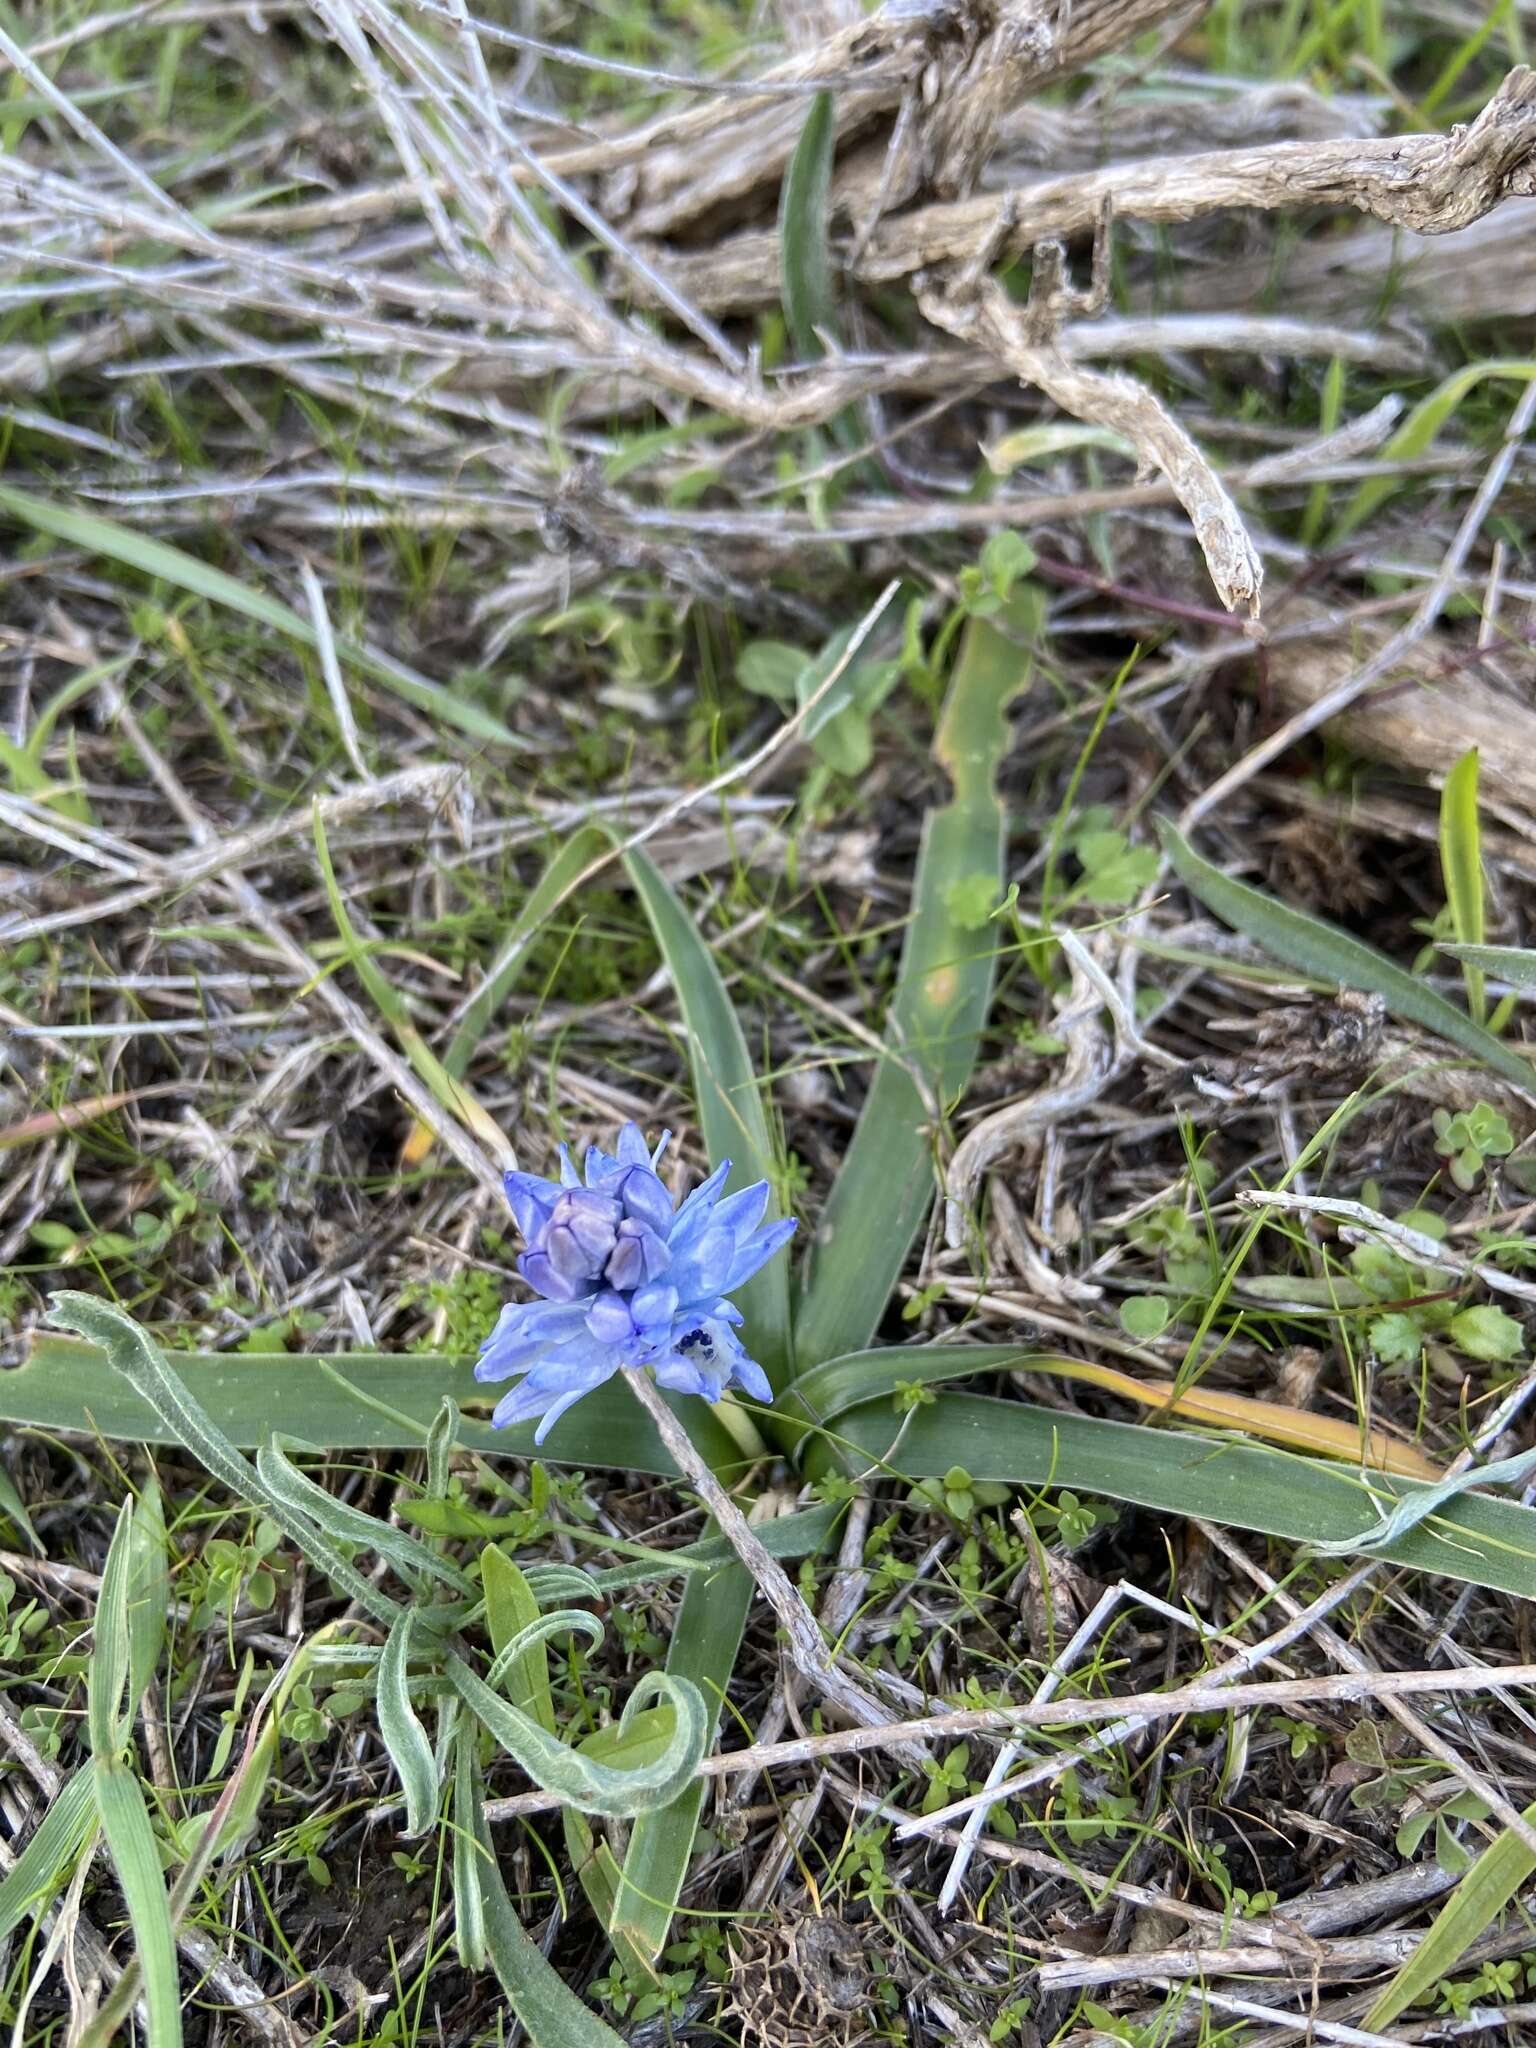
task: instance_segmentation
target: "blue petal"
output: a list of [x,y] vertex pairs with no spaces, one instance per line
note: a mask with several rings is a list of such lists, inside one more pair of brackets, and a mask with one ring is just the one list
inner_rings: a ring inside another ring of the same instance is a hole
[[678,1258],[675,1238],[670,1244],[674,1257],[667,1276],[677,1288],[681,1299],[696,1302],[722,1293],[737,1251],[734,1237],[728,1232],[710,1228]]
[[769,1183],[764,1179],[722,1201],[716,1208],[713,1220],[715,1227],[730,1230],[739,1241],[749,1235],[760,1223],[768,1201]]
[[720,1191],[731,1171],[731,1160],[726,1160],[688,1195],[678,1209],[671,1235],[675,1242],[681,1230],[686,1241],[704,1227],[714,1207]]
[[650,1156],[650,1163],[653,1170],[657,1168],[673,1136],[673,1132],[664,1129],[658,1142]]
[[739,1385],[750,1398],[766,1405],[773,1401],[773,1391],[770,1382],[760,1365],[743,1350],[733,1361],[732,1383]]
[[622,1127],[617,1142],[617,1158],[620,1163],[626,1165],[639,1165],[649,1169],[651,1164],[651,1155],[639,1126],[631,1120]]
[[675,1222],[672,1198],[663,1184],[647,1164],[627,1166],[613,1191],[619,1196],[628,1215],[644,1223],[660,1235],[667,1236]]
[[700,1396],[712,1402],[717,1399],[719,1391],[701,1366],[677,1353],[656,1362],[653,1368],[654,1376],[659,1385],[671,1391]]
[[560,1191],[559,1185],[546,1179],[509,1169],[504,1175],[504,1189],[516,1223],[525,1239],[533,1240],[547,1221]]
[[628,1342],[635,1332],[629,1302],[626,1297],[613,1290],[606,1290],[596,1295],[589,1306],[585,1325],[597,1341],[606,1345],[620,1345]]
[[594,1144],[587,1147],[584,1159],[585,1182],[588,1188],[596,1188],[607,1177],[612,1175],[618,1168],[618,1160]]
[[583,1184],[580,1176],[570,1158],[568,1147],[562,1144],[559,1149],[561,1170],[560,1185],[565,1189],[579,1188]]
[[764,1227],[737,1249],[720,1290],[728,1293],[740,1286],[781,1249],[797,1229],[796,1219],[786,1218]]
[[571,1306],[541,1302],[504,1307],[492,1334],[484,1342],[474,1375],[480,1381],[497,1381],[537,1363],[545,1355],[584,1335],[584,1303]]

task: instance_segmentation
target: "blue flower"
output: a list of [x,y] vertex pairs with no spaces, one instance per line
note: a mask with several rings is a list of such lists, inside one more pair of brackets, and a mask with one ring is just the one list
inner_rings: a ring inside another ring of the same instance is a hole
[[766,1180],[721,1200],[731,1161],[725,1161],[677,1207],[655,1171],[671,1134],[649,1152],[638,1126],[629,1122],[620,1132],[615,1155],[590,1146],[580,1175],[562,1146],[559,1182],[515,1171],[505,1174],[506,1195],[527,1247],[518,1260],[519,1272],[541,1299],[505,1307],[482,1349],[475,1376],[482,1381],[521,1380],[498,1404],[491,1419],[498,1428],[538,1418],[537,1443],[566,1409],[621,1368],[648,1367],[663,1387],[716,1401],[732,1385],[764,1403],[773,1398],[769,1381],[734,1333],[743,1318],[727,1297],[784,1246],[796,1227],[793,1218],[762,1225],[769,1192]]

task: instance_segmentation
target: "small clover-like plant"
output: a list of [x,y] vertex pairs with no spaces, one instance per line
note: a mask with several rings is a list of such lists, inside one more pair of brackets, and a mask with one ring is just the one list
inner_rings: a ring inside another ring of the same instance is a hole
[[1469,1110],[1452,1113],[1443,1108],[1435,1109],[1432,1120],[1436,1152],[1448,1161],[1452,1181],[1464,1192],[1473,1191],[1489,1160],[1508,1156],[1514,1149],[1514,1135],[1504,1114],[1480,1099]]

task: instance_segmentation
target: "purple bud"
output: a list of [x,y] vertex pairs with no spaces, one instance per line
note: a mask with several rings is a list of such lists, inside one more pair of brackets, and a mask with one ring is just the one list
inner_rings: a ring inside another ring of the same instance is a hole
[[529,1285],[548,1300],[560,1302],[572,1302],[591,1290],[591,1281],[585,1283],[561,1273],[544,1251],[538,1250],[523,1255],[519,1262],[519,1269]]
[[670,1230],[675,1214],[671,1197],[659,1179],[649,1167],[636,1165],[627,1168],[614,1186],[613,1192],[621,1198],[626,1215],[639,1221],[664,1238]]
[[583,1189],[566,1192],[555,1203],[550,1220],[550,1238],[558,1231],[567,1233],[582,1262],[579,1270],[596,1274],[612,1250],[622,1211],[618,1202],[609,1197]]
[[631,1291],[656,1278],[668,1265],[670,1258],[665,1242],[644,1224],[632,1218],[626,1218],[619,1226],[613,1251],[604,1269],[604,1276],[613,1288]]

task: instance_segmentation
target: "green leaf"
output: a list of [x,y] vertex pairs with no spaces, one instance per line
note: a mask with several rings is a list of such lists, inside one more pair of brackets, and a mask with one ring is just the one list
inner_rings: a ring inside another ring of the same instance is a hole
[[794,706],[799,700],[798,682],[811,660],[804,651],[789,644],[764,640],[750,643],[743,648],[737,662],[737,679],[748,691],[768,697],[786,708]]
[[376,1703],[379,1731],[405,1796],[407,1810],[406,1835],[414,1837],[425,1833],[436,1821],[438,1804],[438,1771],[432,1745],[410,1702],[407,1676],[413,1613],[406,1607],[392,1625],[378,1666]]
[[[1378,2032],[1392,2023],[1405,2009],[1424,2000],[1441,1979],[1451,1974],[1469,1947],[1487,1930],[1498,1923],[1505,1910],[1536,1869],[1536,1857],[1519,1836],[1506,1829],[1483,1851],[1438,1913],[1425,1935],[1361,2023],[1365,2031]],[[1536,1826],[1536,1804],[1526,1808],[1522,1818]]]
[[473,1599],[478,1594],[473,1580],[461,1568],[408,1533],[342,1501],[299,1471],[286,1454],[290,1451],[322,1456],[319,1447],[291,1435],[276,1433],[257,1450],[256,1468],[272,1499],[276,1499],[342,1545],[359,1546],[386,1559],[396,1573],[410,1583],[415,1579],[435,1579],[457,1594]]
[[[1440,808],[1439,839],[1442,874],[1455,940],[1465,946],[1480,946],[1484,938],[1485,895],[1478,807],[1478,753],[1475,747],[1461,755],[1446,775]],[[1469,1012],[1479,1026],[1486,1021],[1483,972],[1471,960],[1463,960]]]
[[1507,981],[1524,993],[1536,993],[1536,950],[1489,945],[1440,942],[1439,949],[1465,964],[1497,978]]
[[812,98],[801,133],[787,168],[781,195],[779,226],[783,299],[787,325],[798,355],[806,361],[819,359],[826,351],[821,335],[836,339],[836,295],[829,246],[829,194],[837,134],[836,106],[831,91],[820,91]]
[[19,1853],[12,1868],[0,1880],[0,1942],[4,1942],[29,1911],[40,1909],[65,1887],[95,1832],[97,1820],[96,1780],[95,1765],[89,1765],[68,1779],[46,1808],[25,1847]]
[[[165,1366],[227,1444],[249,1449],[267,1443],[274,1415],[281,1415],[309,1442],[325,1450],[421,1448],[443,1398],[486,1412],[498,1392],[474,1381],[473,1358],[426,1354],[341,1353],[332,1358],[286,1353],[173,1353]],[[180,1423],[111,1371],[103,1349],[44,1331],[33,1334],[25,1363],[0,1375],[0,1422],[150,1443],[187,1444]],[[556,1424],[542,1453],[558,1462],[676,1476],[672,1461],[626,1387],[615,1384],[598,1388]],[[674,1403],[714,1470],[739,1474],[750,1461],[710,1407],[679,1396]],[[500,1431],[466,1414],[460,1440],[470,1449],[513,1458],[533,1455],[533,1424]]]
[[471,1760],[466,1769],[469,1833],[477,1849],[473,1869],[480,1891],[480,1924],[484,1947],[513,2011],[535,2048],[624,2048],[617,2035],[579,2001],[527,1935],[518,1920],[499,1869],[483,1809],[483,1794],[478,1769]]
[[1119,1319],[1127,1335],[1140,1342],[1149,1342],[1159,1336],[1168,1325],[1172,1312],[1171,1304],[1166,1297],[1158,1295],[1141,1295],[1126,1298],[1120,1306]]
[[[1440,431],[1454,415],[1465,398],[1481,381],[1496,377],[1527,381],[1536,376],[1536,362],[1519,359],[1486,358],[1472,362],[1449,376],[1413,410],[1382,447],[1377,458],[1383,463],[1408,467],[1428,451]],[[1334,527],[1327,546],[1335,549],[1385,502],[1412,482],[1411,473],[1373,476],[1362,482]]]
[[167,1539],[158,1483],[151,1477],[136,1501],[131,1527],[128,1608],[129,1658],[128,1679],[128,1707],[134,1713],[154,1674],[163,1645],[170,1588]]
[[128,1606],[133,1564],[131,1543],[134,1502],[130,1495],[121,1505],[106,1559],[96,1606],[93,1652],[88,1670],[87,1711],[89,1742],[93,1757],[100,1759],[114,1757],[127,1739],[136,1703],[131,1701],[124,1714],[122,1697],[128,1681],[130,1660]]
[[[312,649],[319,645],[314,625],[297,611],[174,546],[153,539],[94,513],[48,501],[6,485],[0,485],[0,508],[36,530],[170,584],[208,602],[243,615]],[[420,710],[474,737],[521,751],[529,746],[497,719],[392,659],[338,634],[335,640],[338,656]]]
[[493,1853],[480,1842],[485,1830],[478,1797],[479,1774],[475,1753],[475,1723],[455,1707],[458,1717],[453,1736],[453,1805],[452,1872],[455,1912],[455,1946],[463,1968],[479,1971],[487,1960],[486,1918],[481,1859]]
[[[460,1081],[520,975],[529,950],[547,929],[550,917],[582,875],[612,845],[610,834],[597,826],[581,827],[557,850],[505,933],[496,958],[467,1007],[440,1063],[451,1084]],[[419,1125],[405,1148],[405,1164],[418,1164],[430,1148],[432,1134]]]
[[179,2048],[182,2039],[180,1991],[174,1934],[159,1854],[144,1796],[137,1778],[120,1762],[98,1757],[93,1772],[97,1809],[129,1918],[148,2011],[147,2048]]
[[[973,1479],[1019,1486],[1058,1486],[1172,1514],[1191,1515],[1298,1543],[1367,1538],[1381,1521],[1383,1509],[1423,1493],[1430,1483],[1372,1474],[1369,1489],[1349,1467],[1262,1447],[1235,1436],[1213,1437],[1044,1409],[1025,1403],[951,1391],[908,1414],[893,1415],[890,1397],[900,1383],[932,1383],[974,1372],[1028,1364],[1028,1354],[1005,1347],[936,1345],[868,1351],[833,1361],[801,1377],[784,1402],[828,1439],[808,1447],[803,1462],[812,1477],[836,1463],[856,1471],[873,1462],[908,1480],[941,1479],[957,1465]],[[1466,1493],[1445,1501],[1430,1518],[1372,1552],[1391,1562],[1528,1597],[1536,1593],[1536,1510],[1496,1496]]]
[[[717,1165],[729,1157],[735,1164],[728,1186],[732,1192],[760,1179],[777,1180],[775,1158],[759,1089],[742,1029],[711,951],[679,899],[642,851],[626,854],[625,866],[646,912],[678,996],[687,1035],[696,1106],[709,1158]],[[735,1294],[745,1320],[744,1341],[776,1387],[783,1382],[792,1354],[787,1260],[776,1257]],[[778,1200],[771,1194],[764,1221],[783,1214]]]
[[1258,890],[1230,878],[1198,855],[1166,820],[1158,820],[1158,832],[1169,861],[1190,892],[1225,922],[1255,940],[1276,959],[1325,984],[1380,993],[1393,1013],[1420,1024],[1518,1085],[1529,1088],[1536,1069],[1416,976],[1371,947],[1325,921],[1281,905]]
[[[696,1687],[654,1671],[644,1673],[631,1693],[619,1724],[628,1730],[636,1714],[653,1698],[660,1697],[674,1709],[673,1738],[666,1752],[650,1766],[618,1771],[598,1764],[551,1736],[536,1722],[497,1694],[456,1656],[450,1654],[443,1669],[460,1700],[537,1784],[580,1810],[624,1819],[669,1803],[694,1774],[704,1753],[708,1714]],[[562,1619],[570,1626],[571,1617],[545,1617],[541,1627]],[[584,1625],[593,1618],[577,1616]]]
[[264,1510],[346,1594],[387,1625],[394,1621],[397,1605],[367,1580],[315,1525],[270,1491],[254,1466],[227,1439],[193,1397],[148,1335],[119,1308],[82,1293],[64,1289],[51,1295],[51,1320],[97,1342],[110,1362],[177,1440],[194,1452],[209,1471],[239,1497]]
[[[607,1928],[621,1958],[645,1970],[652,1969],[665,1946],[692,1855],[706,1786],[698,1777],[661,1810],[641,1816],[633,1825]],[[707,1704],[706,1751],[714,1742],[720,1709],[733,1671],[755,1586],[743,1566],[733,1564],[708,1578],[692,1578],[687,1583],[667,1657],[667,1674],[695,1685]]]
[[1454,1345],[1466,1355],[1483,1362],[1506,1363],[1519,1355],[1523,1347],[1524,1335],[1521,1323],[1494,1304],[1475,1304],[1459,1311],[1450,1321],[1449,1334]]
[[525,1574],[494,1543],[481,1551],[481,1570],[486,1602],[487,1626],[498,1662],[507,1657],[504,1685],[513,1704],[534,1719],[550,1734],[555,1734],[556,1723],[546,1655],[541,1641],[530,1641],[526,1648],[508,1658],[507,1653],[523,1632],[540,1619],[540,1604]]
[[0,1512],[14,1523],[34,1550],[42,1555],[43,1547],[32,1524],[24,1502],[8,1472],[0,1465]]
[[953,799],[925,819],[908,932],[885,1030],[886,1051],[877,1063],[855,1131],[811,1245],[797,1327],[797,1353],[804,1366],[866,1345],[879,1324],[935,1192],[936,1123],[963,1089],[974,1064],[995,978],[995,944],[956,921],[950,892],[981,874],[993,876],[1001,898],[1004,820],[993,782],[1009,738],[1004,709],[1028,678],[1029,656],[984,621],[969,620],[933,752],[952,780]]

